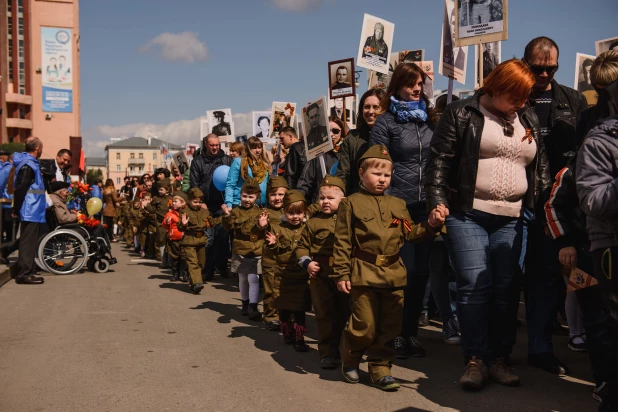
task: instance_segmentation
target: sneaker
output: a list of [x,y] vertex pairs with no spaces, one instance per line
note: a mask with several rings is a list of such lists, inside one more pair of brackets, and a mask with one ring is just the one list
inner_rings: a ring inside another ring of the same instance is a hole
[[198,284],[193,285],[193,293],[196,295],[200,294],[201,291],[204,287],[204,285],[200,283],[196,283]]
[[358,383],[360,379],[359,374],[359,369],[357,368],[352,368],[346,367],[342,363],[342,375],[345,381],[349,383],[354,384]]
[[592,395],[593,399],[599,402],[602,402],[603,397],[605,393],[605,391],[607,387],[607,382],[602,382],[602,383],[598,385],[592,389]]
[[406,359],[409,357],[408,352],[407,343],[405,339],[399,336],[394,339],[394,345],[397,359]]
[[144,258],[145,258],[145,250],[144,252],[143,250],[139,252],[141,257]]
[[570,337],[568,345],[568,348],[576,352],[588,352],[587,344],[586,342],[581,335],[578,335]]
[[488,370],[483,360],[472,357],[465,368],[464,375],[460,379],[460,385],[462,389],[467,390],[476,391],[481,390],[488,378]]
[[520,380],[518,376],[514,374],[512,370],[505,362],[505,358],[497,358],[489,363],[489,375],[492,380],[502,385],[509,386],[517,386],[520,384]]
[[568,367],[563,363],[552,353],[542,353],[538,354],[529,354],[527,361],[528,365],[541,368],[550,373],[560,375],[568,375],[569,371]]
[[457,327],[455,318],[450,318],[443,326],[443,335],[445,343],[455,345],[460,345],[461,341],[461,337],[457,330]]
[[338,363],[336,359],[334,357],[330,356],[325,356],[325,357],[321,359],[320,364],[321,369],[331,370],[336,368]]
[[391,376],[386,376],[381,378],[377,381],[372,383],[371,385],[384,391],[395,391],[399,389],[400,388],[400,384],[399,383],[396,379]]
[[408,347],[408,352],[409,356],[416,357],[422,357],[426,356],[426,351],[422,346],[416,337],[408,337],[407,341]]
[[418,326],[423,327],[429,326],[429,317],[428,312],[422,312],[420,316],[418,322]]

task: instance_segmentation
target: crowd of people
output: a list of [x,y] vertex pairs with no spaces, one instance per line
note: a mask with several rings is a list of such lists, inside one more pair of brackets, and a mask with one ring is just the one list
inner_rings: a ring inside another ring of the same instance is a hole
[[[569,374],[569,368],[553,354],[552,334],[562,329],[556,318],[562,312],[569,326],[569,349],[588,352],[595,382],[593,393],[601,411],[618,411],[618,374],[616,344],[618,317],[618,275],[613,260],[618,254],[618,51],[608,51],[595,58],[589,74],[600,99],[590,108],[582,94],[555,81],[560,49],[553,40],[542,36],[528,43],[522,59],[507,60],[496,67],[472,98],[446,103],[446,96],[440,96],[433,107],[422,90],[426,74],[414,64],[402,63],[395,70],[387,90],[369,89],[360,100],[357,128],[349,131],[337,116],[329,119],[334,151],[307,163],[304,145],[293,126],[283,127],[278,134],[282,148],[271,161],[258,137],[231,146],[229,155],[222,151],[218,136],[209,133],[184,176],[159,168],[152,177],[128,178],[117,194],[110,180],[103,189],[103,216],[112,239],[121,233],[128,248],[161,261],[176,281],[187,281],[192,292],[198,294],[217,271],[222,277],[237,274],[242,303],[241,314],[277,332],[298,352],[306,351],[306,312],[315,312],[321,368],[340,368],[344,381],[359,383],[359,362],[366,355],[372,385],[389,392],[400,387],[390,370],[395,360],[427,355],[418,335],[418,326],[434,307],[439,311],[445,343],[461,345],[465,368],[459,384],[465,390],[481,390],[488,380],[513,387],[521,383],[511,366],[510,355],[515,342],[520,293],[524,290],[528,336],[528,364],[553,374]],[[23,172],[24,165],[36,172],[40,147],[27,143],[26,154],[17,167],[14,214],[21,214],[21,236],[35,236],[29,222],[41,222],[28,211],[45,207],[40,197],[47,188],[36,173]],[[224,191],[217,188],[213,180],[217,169],[230,166]],[[18,275],[27,280],[32,268],[24,264]],[[583,287],[589,274],[599,285]],[[566,284],[575,283],[576,291],[565,295]],[[264,288],[260,311],[260,279]]]

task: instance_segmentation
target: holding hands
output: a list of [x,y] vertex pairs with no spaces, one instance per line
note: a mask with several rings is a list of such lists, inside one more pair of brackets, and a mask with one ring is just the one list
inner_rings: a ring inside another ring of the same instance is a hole
[[308,265],[307,270],[311,277],[315,277],[321,269],[319,263],[313,261]]
[[350,294],[351,288],[351,282],[349,281],[340,281],[338,282],[337,283],[337,289],[341,292],[348,294]]
[[258,224],[261,228],[265,228],[268,225],[269,221],[269,216],[268,212],[264,210],[265,211],[262,211],[258,217]]
[[440,204],[430,212],[428,219],[428,223],[431,227],[435,228],[439,228],[443,226],[445,222],[446,218],[449,214],[448,208],[442,204]]

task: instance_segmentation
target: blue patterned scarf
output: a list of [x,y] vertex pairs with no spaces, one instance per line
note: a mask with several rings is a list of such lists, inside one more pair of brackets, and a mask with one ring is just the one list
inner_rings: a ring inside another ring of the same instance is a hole
[[417,120],[423,121],[423,122],[427,120],[426,103],[422,98],[417,101],[413,101],[405,102],[396,100],[392,95],[390,99],[391,101],[390,110],[394,115],[398,123],[406,123]]

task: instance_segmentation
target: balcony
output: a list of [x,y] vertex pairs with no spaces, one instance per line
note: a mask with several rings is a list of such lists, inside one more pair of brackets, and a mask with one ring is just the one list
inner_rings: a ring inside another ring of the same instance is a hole
[[28,105],[32,106],[33,100],[32,96],[28,95],[13,93],[6,93],[5,96],[5,101],[8,103],[14,103],[19,104]]
[[32,120],[25,119],[11,118],[6,118],[6,127],[9,128],[28,129],[32,130],[33,126],[33,124]]
[[145,165],[145,159],[137,159],[133,158],[128,160],[128,165],[141,165],[139,166]]

